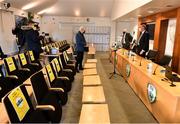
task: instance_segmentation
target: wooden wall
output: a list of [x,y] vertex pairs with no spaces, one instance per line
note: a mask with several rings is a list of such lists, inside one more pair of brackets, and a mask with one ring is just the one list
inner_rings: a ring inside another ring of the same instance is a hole
[[180,8],[179,8],[165,12],[159,13],[145,17],[139,18],[138,21],[139,21],[138,24],[144,23],[155,22],[155,26],[154,41],[154,48],[155,50],[159,50],[160,54],[158,58],[162,56],[164,54],[165,50],[166,38],[167,34],[168,20],[171,18],[176,18],[177,20],[176,29],[174,46],[172,62],[172,67],[173,71],[174,71],[180,74]]

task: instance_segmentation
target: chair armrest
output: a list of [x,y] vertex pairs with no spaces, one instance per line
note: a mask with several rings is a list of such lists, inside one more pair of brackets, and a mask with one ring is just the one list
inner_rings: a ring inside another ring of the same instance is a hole
[[50,88],[51,91],[59,91],[63,92],[65,91],[61,88]]
[[19,78],[15,75],[10,75],[6,76],[8,78],[17,79]]
[[30,73],[30,69],[26,68],[22,68],[18,70],[29,71]]
[[68,72],[74,72],[70,69],[63,69],[63,71]]
[[55,107],[51,105],[37,105],[36,108],[38,110],[48,110],[55,111]]
[[73,64],[67,64],[67,66],[76,66]]
[[22,85],[27,86],[33,86],[31,84],[25,83]]
[[32,65],[39,66],[39,64],[37,63],[29,63]]
[[58,79],[65,80],[69,80],[69,78],[65,76],[60,76],[56,78]]
[[71,62],[76,62],[76,60],[68,60]]

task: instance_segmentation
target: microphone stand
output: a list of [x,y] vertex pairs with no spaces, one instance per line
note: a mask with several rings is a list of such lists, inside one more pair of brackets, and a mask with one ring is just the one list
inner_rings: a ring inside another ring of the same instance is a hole
[[114,54],[114,61],[113,72],[111,73],[110,74],[109,80],[110,79],[115,75],[119,75],[116,71],[116,56],[117,48],[116,48],[113,50]]
[[173,82],[173,80],[171,80],[171,85],[169,86],[174,87],[176,86]]

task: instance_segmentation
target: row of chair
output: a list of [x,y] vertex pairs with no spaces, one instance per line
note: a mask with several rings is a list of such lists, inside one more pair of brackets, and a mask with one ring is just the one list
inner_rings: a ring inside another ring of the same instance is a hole
[[[17,89],[17,88],[8,93],[3,99],[3,102],[5,106],[11,122],[60,122],[62,113],[62,105],[65,105],[68,99],[68,93],[71,89],[73,79],[74,80],[75,71],[75,66],[74,61],[68,60],[68,55],[67,57],[65,52],[62,54],[57,58],[53,59],[54,60],[44,67],[45,71],[46,69],[48,80],[48,84],[45,78],[43,73],[42,70],[41,70],[37,72],[30,77],[30,80],[34,95],[37,103],[33,109],[32,104],[29,97],[27,93],[27,91],[24,85],[20,85],[18,88],[21,89],[21,95],[23,95],[27,105],[25,106],[29,106],[29,109],[25,112],[24,117],[20,119],[17,113],[15,108],[11,103],[10,97],[14,91],[15,93]],[[64,64],[62,61],[63,58]]]
[[65,51],[70,48],[70,46],[67,42],[66,40],[58,42],[51,43],[53,44],[49,44],[45,46],[44,45],[44,50],[46,53],[47,54],[51,54],[51,49],[54,48],[58,48],[59,52],[61,52]]
[[[4,64],[0,66],[0,88],[1,86],[0,95],[0,99],[7,93],[14,88],[20,85],[26,80],[33,74],[41,69],[42,67],[39,61],[34,58],[33,51],[29,51],[26,53],[22,53],[16,56],[18,58],[15,58],[15,56],[6,58],[4,60]],[[3,66],[5,66],[5,70],[6,74],[3,73]]]
[[166,55],[165,54],[162,58],[161,57],[159,61],[156,61],[156,58],[158,54],[158,51],[156,50],[149,50],[147,54],[146,58],[152,60],[154,62],[155,62],[160,65],[163,66],[169,65],[171,61],[172,57],[173,56]]
[[[29,51],[25,53],[22,53],[16,56],[10,57],[4,59],[4,65],[1,65],[0,68],[0,100],[4,95],[17,86],[20,85],[26,80],[33,74],[41,69],[42,67],[39,61],[34,58],[33,51]],[[62,41],[62,44],[61,42],[57,42],[56,44],[60,44],[59,49],[63,50],[67,50],[69,45],[67,42],[68,41]],[[2,70],[3,70],[3,66],[5,66],[5,70],[6,74],[4,74]],[[64,57],[64,56],[60,57],[63,59],[63,63],[65,66]],[[65,68],[70,68],[68,64]],[[74,69],[73,72],[75,72]],[[73,80],[72,77],[71,80]]]

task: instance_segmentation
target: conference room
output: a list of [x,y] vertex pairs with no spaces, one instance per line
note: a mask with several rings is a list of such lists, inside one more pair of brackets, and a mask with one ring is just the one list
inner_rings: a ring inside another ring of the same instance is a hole
[[129,123],[180,123],[180,18],[180,0],[0,0],[0,114],[0,123],[69,123],[92,124]]

